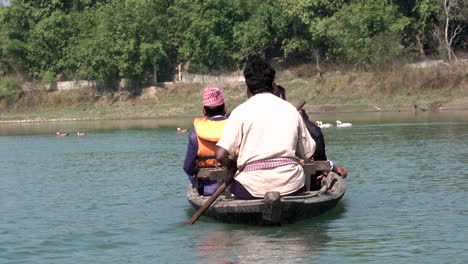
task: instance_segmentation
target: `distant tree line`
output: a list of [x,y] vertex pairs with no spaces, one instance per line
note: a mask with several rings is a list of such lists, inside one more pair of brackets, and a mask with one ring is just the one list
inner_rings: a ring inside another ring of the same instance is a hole
[[365,68],[377,64],[384,64],[398,57],[443,56],[451,60],[457,60],[455,51],[466,50],[468,45],[468,9],[466,0],[203,0],[10,0],[10,6],[0,7],[0,73],[14,72],[51,83],[60,74],[69,79],[96,79],[103,89],[114,89],[119,79],[126,78],[130,87],[138,87],[157,69],[159,79],[169,79],[177,65],[184,64],[190,72],[203,73],[241,68],[246,59],[252,55],[260,55],[266,58],[279,57],[306,57],[316,60],[318,67],[321,62],[356,65]]

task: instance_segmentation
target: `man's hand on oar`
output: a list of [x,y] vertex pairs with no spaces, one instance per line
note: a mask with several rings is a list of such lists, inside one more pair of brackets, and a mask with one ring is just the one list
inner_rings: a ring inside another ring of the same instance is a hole
[[300,102],[296,104],[296,108],[297,110],[301,110],[306,103],[306,102],[307,101],[304,100],[300,101]]
[[302,110],[303,106],[307,103],[305,102],[307,101],[304,100],[300,101],[300,102],[296,104],[296,108],[300,115],[304,118],[305,112],[303,108]]

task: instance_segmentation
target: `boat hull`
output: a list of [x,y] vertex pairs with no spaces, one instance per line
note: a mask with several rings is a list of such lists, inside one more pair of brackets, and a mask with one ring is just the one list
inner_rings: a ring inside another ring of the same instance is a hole
[[[327,177],[324,181],[325,188],[317,191],[309,191],[294,195],[278,197],[277,201],[272,201],[266,197],[264,199],[244,200],[239,200],[232,198],[228,198],[222,195],[204,212],[204,215],[219,220],[231,223],[237,223],[258,224],[262,225],[290,223],[298,220],[320,215],[329,210],[335,207],[338,202],[343,196],[346,190],[346,185],[342,178],[334,173],[329,173]],[[200,196],[195,188],[189,186],[187,192],[187,198],[191,205],[197,210],[205,204],[209,197]],[[327,190],[326,186],[331,186],[330,190]]]

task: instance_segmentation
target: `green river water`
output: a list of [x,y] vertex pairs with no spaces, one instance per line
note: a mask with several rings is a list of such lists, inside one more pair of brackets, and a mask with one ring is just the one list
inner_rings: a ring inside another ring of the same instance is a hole
[[[452,112],[323,114],[310,116],[331,124],[337,119],[354,124],[351,128],[323,128],[329,158],[348,169],[347,192],[336,208],[321,216],[278,227],[262,227],[222,223],[203,217],[193,226],[178,227],[195,212],[186,201],[185,192],[188,182],[182,168],[187,142],[187,134],[176,134],[176,127],[191,128],[191,118],[168,119],[20,124],[0,124],[0,263],[64,264],[69,263],[468,263],[468,112]],[[86,132],[86,136],[55,137],[55,131]]]

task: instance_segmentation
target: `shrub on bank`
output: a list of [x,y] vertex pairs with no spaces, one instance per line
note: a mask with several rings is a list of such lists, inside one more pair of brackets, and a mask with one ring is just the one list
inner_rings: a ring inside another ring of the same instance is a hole
[[20,84],[16,81],[14,79],[6,78],[4,79],[0,79],[0,101],[5,104],[10,105],[15,104],[20,98],[22,94],[22,90]]

